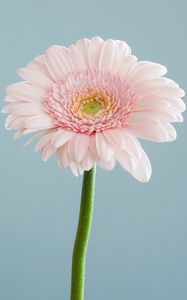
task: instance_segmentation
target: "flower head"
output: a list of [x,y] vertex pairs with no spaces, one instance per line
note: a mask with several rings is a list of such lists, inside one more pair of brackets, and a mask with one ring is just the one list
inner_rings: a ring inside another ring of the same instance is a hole
[[129,47],[125,42],[117,40],[103,40],[97,36],[90,40],[82,39],[67,48],[60,46],[52,46],[42,55],[38,56],[24,68],[19,68],[18,73],[24,80],[7,87],[5,100],[9,103],[2,109],[9,114],[5,124],[6,128],[16,130],[15,139],[22,135],[39,131],[31,140],[38,139],[35,150],[41,150],[43,160],[47,160],[52,154],[56,154],[59,165],[63,168],[70,167],[75,175],[91,169],[95,163],[105,170],[112,170],[117,161],[138,180],[144,182],[149,180],[151,173],[151,165],[137,138],[159,142],[173,141],[176,137],[176,131],[170,123],[183,121],[181,114],[186,108],[181,98],[185,94],[175,82],[162,76],[166,73],[166,68],[159,64],[146,61],[138,61],[136,57],[132,55]]

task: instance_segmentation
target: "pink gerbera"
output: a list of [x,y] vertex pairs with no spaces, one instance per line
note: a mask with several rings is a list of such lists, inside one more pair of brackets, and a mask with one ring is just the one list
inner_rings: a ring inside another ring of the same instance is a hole
[[96,164],[106,170],[112,170],[117,161],[138,180],[144,182],[149,180],[151,173],[151,165],[137,138],[159,142],[173,141],[176,137],[176,131],[170,123],[183,121],[181,114],[186,108],[181,98],[185,93],[175,82],[167,78],[162,77],[166,72],[166,68],[159,64],[146,61],[138,61],[136,57],[132,55],[129,46],[123,41],[109,39],[105,41],[98,37],[90,39],[82,39],[67,48],[60,46],[52,46],[42,55],[38,56],[24,68],[19,68],[18,73],[24,80],[7,87],[6,105],[3,111],[10,113],[6,121],[6,128],[17,130],[15,138],[28,133],[41,131],[31,139],[39,139],[36,145],[36,151],[41,150],[43,160],[47,160],[52,154],[56,154],[59,165],[63,168],[70,167],[73,173],[77,175],[85,170],[89,170]]

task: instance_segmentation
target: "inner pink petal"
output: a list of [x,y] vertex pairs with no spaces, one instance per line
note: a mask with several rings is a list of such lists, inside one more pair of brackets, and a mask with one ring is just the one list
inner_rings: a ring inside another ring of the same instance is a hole
[[49,91],[44,101],[44,109],[53,119],[56,125],[62,128],[76,132],[80,132],[90,134],[94,132],[100,132],[106,129],[118,127],[119,128],[123,127],[127,116],[131,113],[133,104],[136,96],[133,87],[129,81],[122,79],[119,75],[108,72],[104,72],[96,70],[85,70],[87,71],[72,72],[67,75],[64,79],[54,84],[52,88]]

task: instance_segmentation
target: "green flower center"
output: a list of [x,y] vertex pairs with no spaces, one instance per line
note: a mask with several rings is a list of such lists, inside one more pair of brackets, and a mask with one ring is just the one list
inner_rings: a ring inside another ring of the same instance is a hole
[[82,112],[83,112],[90,115],[94,115],[102,109],[102,102],[98,101],[95,99],[89,99],[87,102],[82,104]]

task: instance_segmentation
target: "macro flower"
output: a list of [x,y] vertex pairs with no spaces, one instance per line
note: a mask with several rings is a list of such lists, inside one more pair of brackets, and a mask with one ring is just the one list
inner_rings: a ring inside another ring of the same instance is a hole
[[185,105],[181,98],[185,92],[173,81],[163,76],[167,71],[165,67],[157,63],[146,61],[138,61],[127,44],[123,41],[109,39],[105,41],[97,36],[91,39],[81,39],[67,48],[63,46],[50,46],[43,55],[38,56],[25,67],[18,69],[18,74],[24,81],[9,85],[6,90],[7,94],[5,100],[9,103],[4,107],[3,112],[9,113],[5,125],[7,129],[16,130],[15,138],[31,133],[37,132],[30,141],[37,140],[35,151],[41,151],[43,160],[48,160],[52,154],[56,154],[59,166],[63,168],[70,167],[75,176],[89,170],[96,164],[106,170],[112,170],[118,161],[125,170],[129,172],[138,180],[142,182],[148,181],[151,175],[151,165],[149,159],[140,144],[138,138],[156,142],[166,142],[176,140],[176,130],[170,123],[183,121],[181,113],[185,110]]

